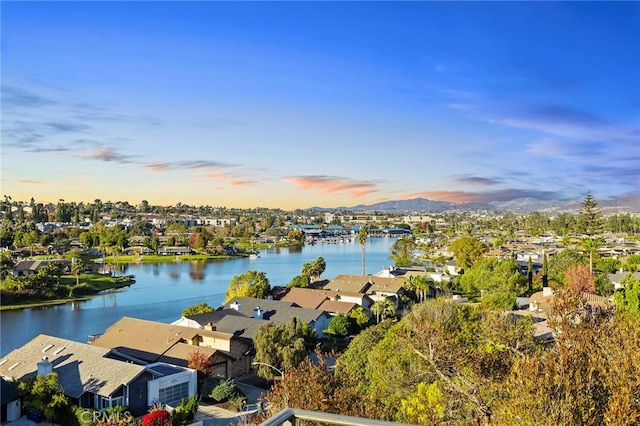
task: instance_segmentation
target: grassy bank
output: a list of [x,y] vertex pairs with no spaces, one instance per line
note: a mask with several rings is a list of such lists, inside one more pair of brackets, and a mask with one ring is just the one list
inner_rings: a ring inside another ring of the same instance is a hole
[[47,306],[67,303],[69,302],[86,300],[100,292],[105,290],[125,287],[135,283],[135,279],[130,276],[118,277],[113,277],[106,275],[88,273],[79,275],[78,284],[76,284],[76,276],[72,275],[64,275],[60,277],[59,284],[45,291],[38,291],[31,289],[9,289],[6,281],[3,283],[1,291],[1,301],[0,310],[20,309]]

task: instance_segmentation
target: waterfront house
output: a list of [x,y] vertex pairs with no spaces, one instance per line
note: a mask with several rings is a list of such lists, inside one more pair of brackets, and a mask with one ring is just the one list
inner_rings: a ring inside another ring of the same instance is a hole
[[0,360],[0,376],[9,381],[24,379],[38,375],[57,374],[58,382],[71,403],[80,407],[100,409],[117,406],[126,406],[135,414],[142,414],[156,401],[166,404],[177,404],[182,397],[187,398],[196,393],[196,374],[194,370],[158,363],[144,366],[118,360],[111,349],[105,348],[41,334],[20,348],[12,351]]
[[339,275],[324,286],[324,290],[329,290],[337,292],[341,294],[344,292],[351,293],[364,293],[374,302],[381,300],[388,299],[392,301],[397,309],[400,305],[400,296],[406,292],[404,288],[406,281],[402,278],[390,278],[373,276],[353,275],[344,275]]
[[233,334],[210,330],[205,328],[201,329],[127,317],[123,317],[92,341],[91,345],[112,349],[112,353],[122,359],[145,365],[157,362],[162,362],[178,366],[187,367],[190,359],[195,352],[199,352],[209,359],[213,367],[213,373],[225,377],[233,377],[249,372],[251,367],[251,360],[246,357],[251,346],[237,338]]
[[331,315],[324,311],[316,309],[309,309],[300,307],[294,303],[290,302],[276,300],[262,299],[243,297],[236,297],[224,305],[221,309],[233,309],[241,313],[246,317],[258,320],[267,320],[280,324],[289,322],[294,317],[308,324],[316,333],[319,338],[324,336],[323,330],[327,329],[329,323],[331,319]]
[[322,289],[302,288],[291,288],[280,300],[285,302],[289,302],[304,308],[313,309],[324,311],[334,315],[339,313],[347,315],[358,306],[362,306],[367,313],[370,313],[370,308],[373,303],[372,299],[366,293],[360,293],[340,292]]

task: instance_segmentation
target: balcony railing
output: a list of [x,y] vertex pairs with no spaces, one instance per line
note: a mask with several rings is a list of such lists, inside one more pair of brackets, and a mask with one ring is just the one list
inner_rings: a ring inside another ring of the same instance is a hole
[[289,426],[287,425],[295,426],[298,420],[302,420],[311,421],[322,424],[331,425],[360,426],[385,426],[398,425],[407,426],[406,424],[356,417],[304,410],[286,408],[259,425],[262,426]]

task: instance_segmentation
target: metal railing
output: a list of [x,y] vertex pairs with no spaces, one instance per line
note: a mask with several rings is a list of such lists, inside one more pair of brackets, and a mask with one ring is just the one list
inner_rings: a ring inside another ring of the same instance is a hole
[[304,420],[317,422],[329,425],[360,426],[385,426],[398,425],[407,426],[406,424],[356,417],[297,409],[286,408],[259,425],[262,426],[275,426],[288,425],[295,426],[297,420]]

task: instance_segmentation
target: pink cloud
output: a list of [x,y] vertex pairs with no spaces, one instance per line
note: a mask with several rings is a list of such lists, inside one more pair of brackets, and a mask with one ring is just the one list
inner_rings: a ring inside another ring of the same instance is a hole
[[326,176],[292,176],[283,180],[305,190],[314,189],[326,194],[345,191],[354,197],[361,197],[378,191],[374,183],[365,181],[357,181],[346,178]]

